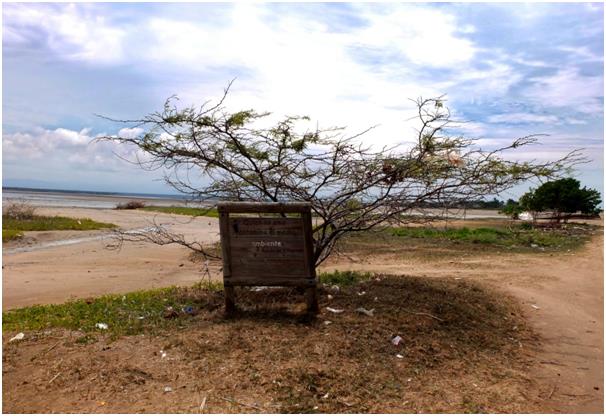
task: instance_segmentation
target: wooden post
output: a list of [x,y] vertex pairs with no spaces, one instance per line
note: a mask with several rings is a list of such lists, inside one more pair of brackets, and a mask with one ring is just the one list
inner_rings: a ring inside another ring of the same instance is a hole
[[225,300],[225,312],[227,316],[234,315],[232,314],[236,311],[235,300],[235,288],[232,286],[224,286]]
[[318,313],[319,312],[319,308],[317,298],[317,288],[314,286],[306,289],[305,295],[306,299],[307,309],[307,313],[310,314],[314,315]]

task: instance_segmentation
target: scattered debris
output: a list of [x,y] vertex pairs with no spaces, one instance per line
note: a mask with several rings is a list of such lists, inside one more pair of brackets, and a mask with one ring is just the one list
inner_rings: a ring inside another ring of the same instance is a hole
[[225,397],[221,397],[222,400],[232,403],[247,407],[250,407],[259,410],[264,410],[259,407],[255,405],[249,404],[244,403],[236,400]]
[[326,309],[330,312],[337,314],[344,312],[344,310],[342,309],[334,309],[336,308],[327,307]]
[[330,288],[333,290],[338,292],[339,290],[340,292],[340,287],[338,285],[334,285]]
[[368,316],[374,316],[374,309],[368,310],[362,307],[356,309],[357,312],[364,314]]
[[166,386],[165,388],[164,386],[164,391],[165,393],[170,392],[172,392],[172,388],[170,386]]
[[329,393],[327,393],[323,396],[322,397],[323,399],[327,399],[329,397]]
[[165,310],[163,316],[166,319],[172,319],[178,317],[179,313],[172,308],[174,307],[169,306],[165,308]]
[[399,336],[394,336],[396,337],[392,338],[391,343],[396,346],[403,340],[403,338]]
[[206,407],[207,396],[204,396],[204,397],[200,405],[199,410],[200,413],[204,411],[205,405]]
[[530,245],[532,248],[536,248],[539,246],[537,244],[533,243]]
[[9,340],[9,342],[11,342],[24,339],[25,334],[22,332],[20,332]]
[[160,350],[162,360],[163,359],[167,357],[167,353],[162,350]]
[[408,378],[407,381],[407,382],[411,382],[412,380],[412,378]]
[[400,354],[396,354],[396,357],[399,359],[403,359],[404,357],[404,356]]
[[374,300],[375,302],[378,301],[378,297],[374,297]]
[[366,294],[366,292],[364,291],[356,293],[359,295],[357,296],[362,296]]
[[108,324],[104,323],[98,323],[94,326],[99,329],[106,330],[108,329]]
[[62,373],[60,372],[58,373],[53,377],[49,380],[48,384],[50,384]]
[[182,308],[182,312],[189,315],[196,315],[196,312],[192,306],[186,306]]
[[323,324],[328,325],[332,323],[332,321],[327,320],[323,322],[325,323]]
[[539,309],[541,308],[534,304],[531,304],[531,307],[538,310]]
[[334,297],[330,294],[327,295],[328,300],[332,300]]

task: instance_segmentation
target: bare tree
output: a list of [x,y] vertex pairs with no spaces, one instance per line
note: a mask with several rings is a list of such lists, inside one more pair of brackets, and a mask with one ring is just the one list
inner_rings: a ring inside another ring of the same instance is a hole
[[[370,129],[348,137],[343,128],[305,130],[299,126],[307,117],[287,117],[269,127],[262,126],[269,114],[248,110],[229,113],[223,105],[229,91],[229,86],[220,101],[213,105],[208,102],[200,107],[178,108],[174,98],[168,99],[162,110],[148,115],[139,120],[113,120],[145,129],[138,137],[107,136],[99,139],[134,146],[144,152],[147,158],[136,161],[144,169],[166,169],[169,173],[165,179],[173,188],[197,201],[213,204],[219,200],[246,201],[306,201],[311,203],[313,215],[317,218],[314,227],[314,256],[317,265],[325,260],[341,238],[349,233],[368,230],[390,223],[405,223],[419,220],[412,213],[428,205],[450,206],[459,202],[497,194],[529,179],[556,178],[584,160],[579,150],[574,150],[561,159],[546,163],[505,160],[503,153],[536,143],[538,136],[531,135],[515,139],[511,144],[492,150],[482,150],[473,139],[449,134],[454,122],[442,97],[416,100],[418,128],[412,145],[377,148],[363,144],[362,138]],[[163,230],[149,239],[159,244],[176,243],[204,252],[204,248]]]

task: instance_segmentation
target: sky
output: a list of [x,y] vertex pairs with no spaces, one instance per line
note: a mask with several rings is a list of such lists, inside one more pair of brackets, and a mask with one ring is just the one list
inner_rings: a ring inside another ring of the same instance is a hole
[[[414,138],[414,98],[444,95],[455,118],[466,121],[459,132],[478,140],[478,145],[490,149],[529,134],[546,134],[538,144],[510,156],[520,160],[552,160],[580,147],[592,161],[574,172],[582,184],[603,191],[604,119],[604,6],[600,3],[384,3],[257,3],[253,4],[177,3],[2,3],[2,181],[4,186],[148,193],[173,193],[162,181],[162,172],[145,172],[117,156],[132,156],[132,149],[93,142],[95,136],[138,133],[97,115],[123,119],[138,118],[161,109],[168,96],[177,95],[182,105],[199,104],[219,97],[230,80],[236,79],[226,104],[232,110],[253,108],[279,115],[309,115],[314,126],[345,126],[350,133],[378,125],[362,139],[371,144],[406,143]],[[533,185],[527,183],[499,197],[516,197]]]

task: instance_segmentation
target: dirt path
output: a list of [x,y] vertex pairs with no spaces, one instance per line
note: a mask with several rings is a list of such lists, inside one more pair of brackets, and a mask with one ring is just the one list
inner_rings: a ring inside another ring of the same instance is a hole
[[452,260],[421,262],[416,259],[394,262],[387,256],[327,263],[322,269],[361,270],[432,277],[447,277],[477,280],[495,286],[516,296],[526,308],[528,318],[541,337],[542,342],[534,370],[530,377],[537,382],[538,389],[530,399],[541,403],[546,412],[569,413],[602,413],[604,409],[604,363],[603,359],[604,319],[604,240],[603,235],[597,235],[582,249],[575,252],[525,255],[519,254],[505,254],[468,257]]

